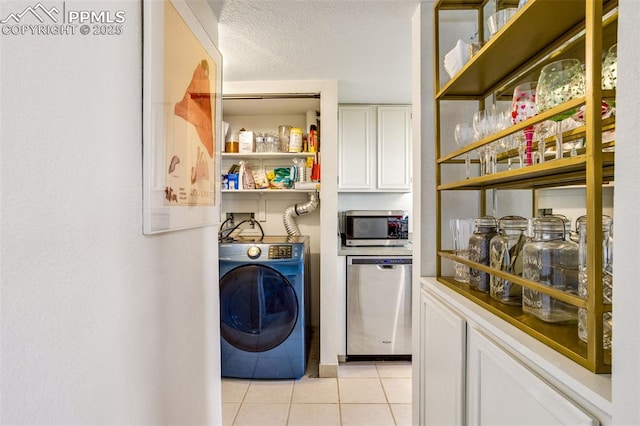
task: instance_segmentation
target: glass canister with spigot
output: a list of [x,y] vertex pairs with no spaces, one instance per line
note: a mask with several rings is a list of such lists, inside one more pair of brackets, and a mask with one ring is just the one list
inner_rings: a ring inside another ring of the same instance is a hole
[[[560,217],[549,216],[533,219],[533,238],[523,246],[523,278],[572,294],[578,295],[578,244],[569,240],[570,222]],[[526,313],[547,322],[556,323],[577,323],[577,307],[535,290],[523,288],[522,310]]]
[[[494,236],[490,242],[490,266],[495,269],[521,276],[523,263],[522,260],[522,250],[525,243],[528,239],[525,233],[528,228],[528,220],[520,216],[505,216],[498,221],[499,235]],[[522,302],[522,287],[506,279],[491,274],[490,279],[490,295],[493,299],[505,304],[521,306]]]
[[[475,219],[475,230],[469,239],[468,249],[469,255],[469,260],[488,266],[489,266],[489,248],[491,239],[497,235],[497,224],[495,217],[486,216]],[[487,293],[489,293],[490,283],[490,274],[484,272],[470,266],[470,277],[469,284],[471,289]]]
[[[608,304],[612,304],[613,268],[613,239],[611,235],[612,225],[612,218],[606,215],[602,215],[602,248],[603,252],[602,267],[602,279],[603,303]],[[576,229],[578,234],[579,254],[579,285],[578,290],[581,297],[587,300],[587,216],[580,216],[576,222]],[[606,349],[611,349],[612,334],[612,315],[610,311],[603,314],[603,347]],[[587,310],[581,307],[578,311],[578,336],[582,341],[587,342],[588,337],[587,326]]]

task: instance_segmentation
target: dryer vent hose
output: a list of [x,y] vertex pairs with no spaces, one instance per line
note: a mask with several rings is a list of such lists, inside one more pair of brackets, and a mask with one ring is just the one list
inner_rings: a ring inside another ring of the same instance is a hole
[[319,204],[317,193],[311,193],[309,201],[305,202],[306,203],[292,205],[286,208],[283,215],[283,220],[288,236],[301,236],[300,231],[293,216],[301,216],[312,212],[316,210]]

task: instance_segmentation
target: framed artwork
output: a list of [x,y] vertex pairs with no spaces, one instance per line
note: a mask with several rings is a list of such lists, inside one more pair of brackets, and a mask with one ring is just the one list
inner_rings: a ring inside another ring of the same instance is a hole
[[143,58],[143,233],[148,234],[218,224],[220,215],[220,162],[222,98],[222,57],[186,0],[143,0],[144,25]]

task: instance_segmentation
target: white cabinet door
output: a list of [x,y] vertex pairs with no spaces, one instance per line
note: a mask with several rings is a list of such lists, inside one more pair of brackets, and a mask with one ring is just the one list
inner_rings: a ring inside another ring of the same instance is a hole
[[383,190],[409,190],[411,186],[411,106],[379,106],[377,112],[377,188]]
[[469,327],[468,333],[467,356],[468,377],[467,384],[467,424],[478,425],[599,425],[598,421],[589,415],[556,389],[508,353],[481,331]]
[[374,186],[374,171],[372,167],[375,153],[375,129],[374,125],[375,119],[375,107],[365,106],[347,106],[339,108],[338,126],[339,130],[339,180],[338,189],[369,190]]
[[422,289],[421,297],[420,321],[421,321],[419,369],[420,373],[419,381],[420,425],[463,425],[465,421],[464,413],[465,377],[465,356],[466,322],[463,317],[447,307],[437,298]]

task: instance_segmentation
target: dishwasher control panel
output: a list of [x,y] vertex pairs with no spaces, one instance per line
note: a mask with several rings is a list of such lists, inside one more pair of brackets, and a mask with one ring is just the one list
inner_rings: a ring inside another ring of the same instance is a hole
[[403,265],[412,264],[412,257],[407,257],[403,258],[399,257],[381,258],[377,257],[360,257],[356,258],[350,258],[350,264],[355,265],[359,264],[364,265]]

